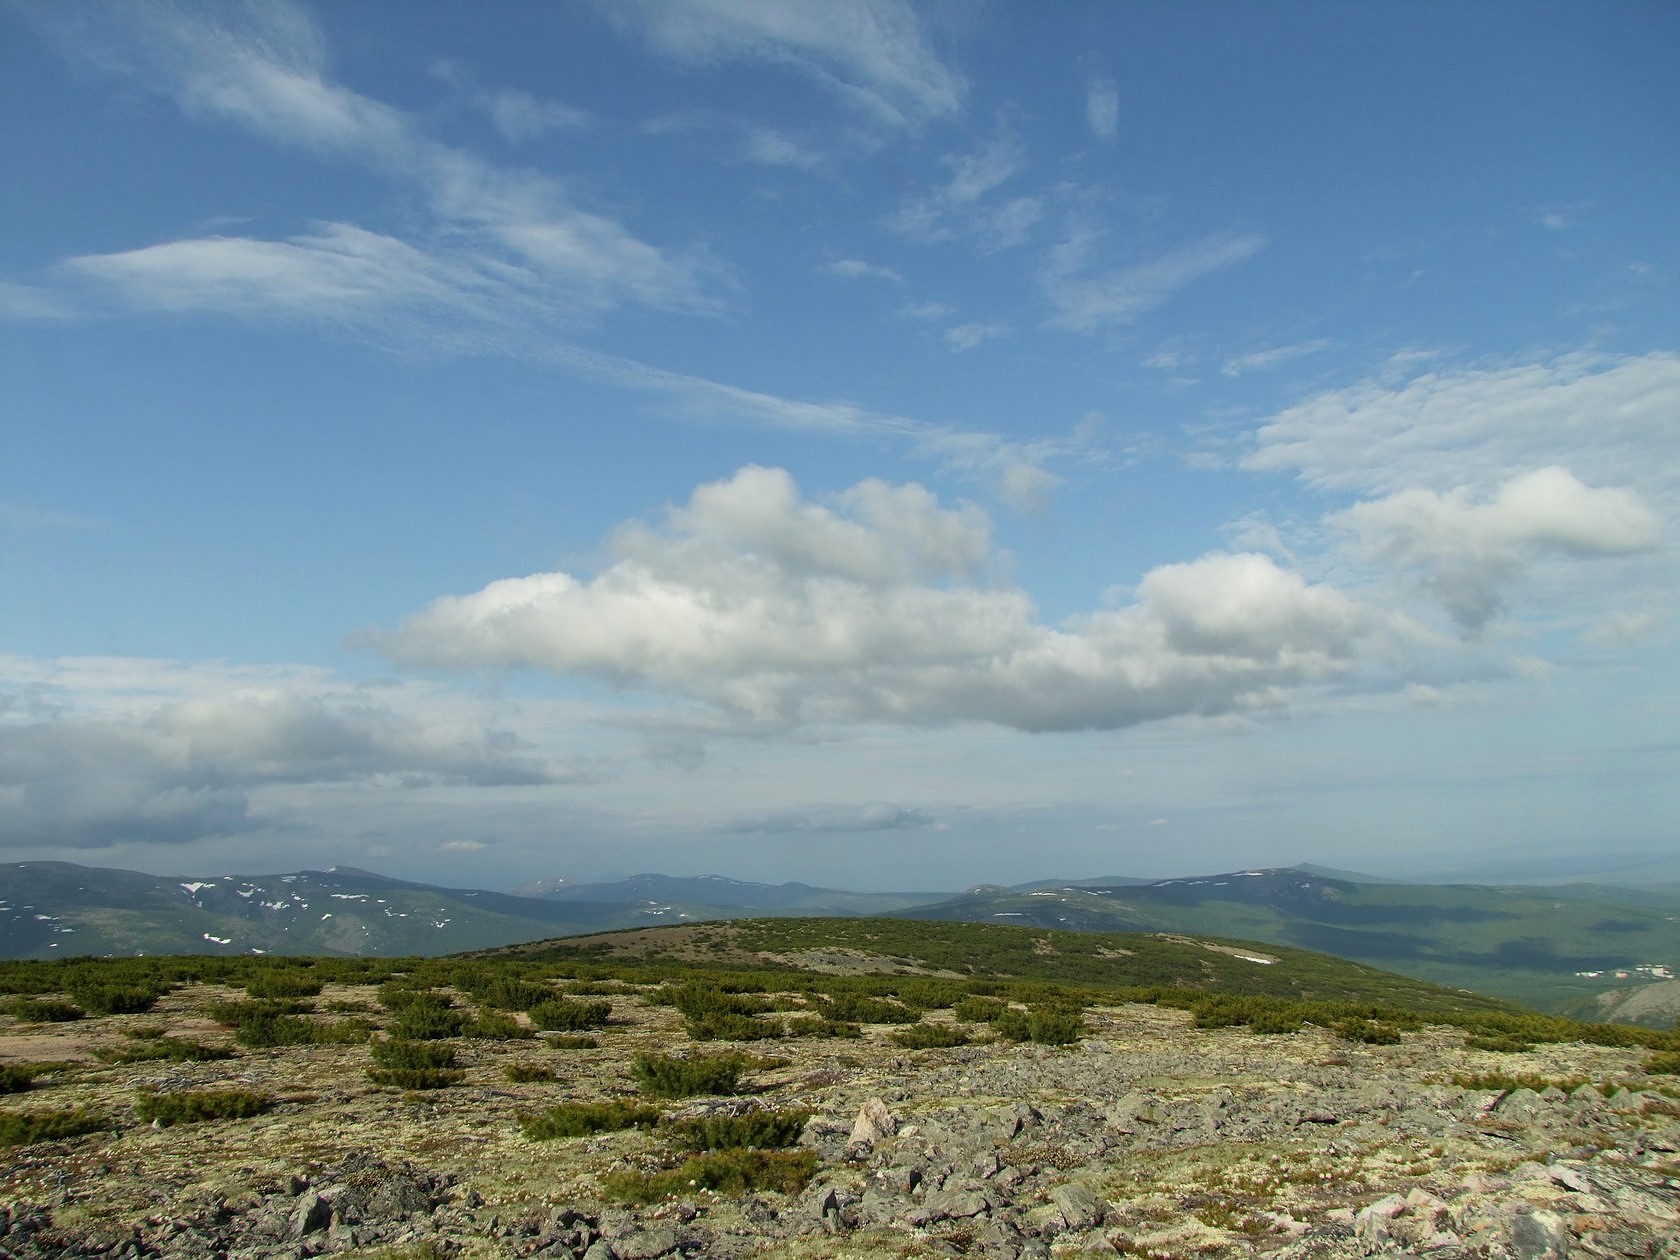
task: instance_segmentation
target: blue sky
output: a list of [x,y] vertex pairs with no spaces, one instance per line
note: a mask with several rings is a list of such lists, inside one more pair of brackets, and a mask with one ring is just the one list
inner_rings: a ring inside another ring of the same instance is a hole
[[1675,550],[1680,498],[1678,11],[1659,5],[1004,4],[710,0],[584,4],[85,4],[0,4],[0,347],[0,854],[189,873],[353,864],[420,879],[497,887],[652,870],[901,889],[1105,874],[1174,875],[1309,860],[1394,874],[1532,877],[1680,855]]

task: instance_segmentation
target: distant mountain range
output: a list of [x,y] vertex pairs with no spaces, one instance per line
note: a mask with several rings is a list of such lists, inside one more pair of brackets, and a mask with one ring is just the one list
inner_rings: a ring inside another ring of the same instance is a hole
[[1532,886],[1403,884],[1310,865],[1158,881],[1123,877],[974,888],[962,894],[849,892],[793,883],[770,885],[715,876],[679,877],[645,874],[610,883],[529,885],[518,894],[433,887],[346,867],[253,877],[179,878],[50,862],[0,865],[0,956],[44,958],[104,954],[253,953],[431,956],[554,937],[664,924],[736,918],[877,916],[1021,925],[1058,930],[1210,935],[1321,951],[1411,976],[1583,1017],[1614,1016],[1619,1007],[1642,1022],[1665,1023],[1680,1010],[1680,886],[1640,890],[1595,884]]

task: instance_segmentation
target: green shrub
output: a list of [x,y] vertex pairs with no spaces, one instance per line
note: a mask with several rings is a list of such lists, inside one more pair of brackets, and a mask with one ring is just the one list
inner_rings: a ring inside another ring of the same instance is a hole
[[455,1066],[457,1049],[454,1045],[433,1041],[420,1041],[392,1038],[370,1043],[369,1049],[373,1061],[381,1067],[396,1068],[447,1068]]
[[716,1115],[689,1117],[674,1122],[665,1128],[677,1145],[691,1151],[756,1148],[766,1150],[788,1147],[796,1143],[811,1113],[802,1109],[782,1112],[754,1111],[738,1115]]
[[1521,1053],[1530,1051],[1534,1048],[1531,1043],[1512,1037],[1496,1035],[1470,1035],[1465,1042],[1466,1048],[1498,1053]]
[[586,1136],[601,1132],[616,1131],[634,1127],[651,1128],[660,1120],[657,1108],[616,1100],[605,1103],[567,1103],[557,1105],[539,1113],[520,1113],[518,1123],[525,1136],[533,1140],[549,1140]]
[[369,1069],[369,1078],[375,1083],[413,1090],[426,1090],[444,1088],[458,1084],[465,1079],[465,1071],[456,1067],[455,1048],[452,1044],[423,1040],[390,1039],[371,1043],[370,1050],[375,1066]]
[[1013,1041],[1055,1045],[1076,1042],[1085,1031],[1082,1011],[1075,1008],[1049,1006],[1031,1008],[1024,1012],[1012,1007],[1004,1010],[992,1020],[992,1027],[999,1037]]
[[[1570,1093],[1584,1085],[1594,1084],[1586,1077],[1553,1078],[1530,1073],[1497,1073],[1455,1074],[1450,1078],[1456,1086],[1470,1090],[1496,1090],[1506,1092],[1526,1088],[1538,1093],[1555,1086]],[[1611,1089],[1602,1085],[1592,1085],[1600,1094],[1608,1094]]]
[[748,1064],[745,1056],[734,1053],[703,1055],[679,1058],[644,1052],[635,1055],[632,1062],[632,1071],[642,1092],[650,1097],[684,1097],[701,1095],[734,1093],[740,1077]]
[[44,1141],[57,1140],[110,1128],[109,1119],[102,1114],[83,1107],[69,1109],[21,1112],[0,1111],[0,1148],[22,1146]]
[[782,1021],[769,1021],[748,1015],[725,1012],[716,1012],[685,1019],[685,1030],[692,1039],[701,1041],[712,1040],[748,1041],[774,1039],[787,1035]]
[[921,1013],[896,1002],[850,992],[841,992],[828,999],[818,999],[817,1013],[830,1020],[866,1024],[908,1024],[918,1022]]
[[353,1019],[336,1022],[321,1022],[298,1016],[257,1013],[242,1019],[235,1027],[235,1039],[247,1047],[274,1047],[298,1045],[359,1044],[366,1042],[373,1031],[371,1024],[364,1020]]
[[445,1040],[463,1035],[469,1019],[465,1012],[432,1003],[416,1003],[402,1010],[389,1029],[392,1036],[413,1040]]
[[795,1016],[786,1022],[787,1035],[798,1037],[816,1037],[854,1039],[862,1037],[861,1026],[856,1023],[831,1019],[816,1015]]
[[155,1122],[164,1126],[218,1119],[243,1119],[260,1114],[271,1108],[273,1100],[267,1095],[248,1090],[193,1090],[172,1092],[142,1091],[137,1098],[136,1111],[142,1122]]
[[134,1014],[149,1011],[164,993],[161,988],[146,986],[91,983],[71,986],[70,992],[75,1001],[87,1011],[95,1015]]
[[1338,1036],[1346,1040],[1370,1044],[1392,1045],[1401,1043],[1401,1031],[1392,1024],[1368,1019],[1346,1018],[1332,1024],[1332,1031]]
[[206,1062],[235,1058],[235,1052],[225,1047],[209,1045],[190,1040],[161,1037],[154,1039],[136,1039],[119,1046],[101,1048],[95,1051],[95,1057],[108,1064],[127,1064],[158,1061],[179,1062]]
[[968,1044],[970,1038],[966,1032],[951,1025],[919,1023],[894,1030],[888,1037],[896,1044],[911,1049],[948,1048]]
[[1643,1063],[1643,1070],[1649,1074],[1680,1075],[1680,1052],[1664,1052],[1651,1055]]
[[31,1068],[21,1065],[0,1065],[0,1094],[22,1093],[30,1089],[36,1072]]
[[818,1162],[815,1152],[808,1151],[731,1150],[695,1155],[674,1168],[654,1173],[625,1171],[608,1174],[602,1186],[608,1196],[625,1202],[650,1203],[671,1197],[691,1195],[702,1189],[721,1195],[742,1195],[761,1190],[793,1195],[803,1190],[815,1173]]
[[485,1040],[501,1040],[532,1039],[535,1035],[534,1031],[519,1024],[513,1016],[501,1011],[486,1010],[481,1012],[476,1019],[465,1026],[464,1035],[470,1038]]
[[504,1073],[508,1080],[518,1083],[552,1082],[558,1078],[554,1068],[543,1065],[522,1062],[509,1064],[504,1067]]
[[231,999],[208,1004],[204,1009],[206,1014],[218,1023],[232,1027],[251,1019],[260,1017],[301,1015],[313,1012],[313,1003],[294,999],[265,999],[255,1000]]
[[86,1013],[73,1002],[58,999],[18,998],[4,1004],[4,1011],[21,1021],[38,1023],[57,1022],[70,1022],[82,1019]]
[[245,986],[247,994],[254,999],[308,998],[318,995],[324,986],[319,978],[300,968],[268,970],[252,977]]
[[527,1012],[537,1027],[546,1031],[574,1032],[601,1027],[608,1022],[611,1014],[611,1002],[606,1000],[582,1000],[560,997],[537,1004]]
[[1007,1003],[997,998],[984,996],[968,996],[958,1001],[952,1008],[955,1016],[960,1021],[974,1023],[990,1023],[1007,1008]]

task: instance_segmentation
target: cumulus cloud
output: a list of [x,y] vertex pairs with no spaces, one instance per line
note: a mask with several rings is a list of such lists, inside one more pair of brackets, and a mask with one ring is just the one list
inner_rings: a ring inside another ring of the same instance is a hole
[[252,793],[275,785],[380,783],[392,786],[453,785],[477,787],[524,786],[582,781],[580,771],[539,756],[520,736],[486,723],[480,713],[451,712],[412,688],[364,688],[338,683],[319,670],[199,670],[131,659],[38,661],[3,657],[5,688],[0,703],[0,846],[104,847],[120,843],[181,843],[268,828],[278,820],[253,804]]
[[1292,686],[1330,681],[1350,671],[1385,630],[1382,620],[1333,588],[1311,584],[1262,555],[1218,553],[1152,570],[1137,586],[1134,603],[1045,625],[1025,592],[999,581],[986,515],[971,506],[944,508],[921,486],[865,481],[826,504],[808,503],[783,471],[748,466],[729,480],[702,486],[659,525],[628,524],[612,539],[613,562],[590,579],[556,571],[498,581],[470,595],[442,597],[375,642],[398,660],[447,668],[522,667],[601,677],[615,684],[704,701],[760,728],[811,722],[883,722],[915,725],[982,721],[1030,731],[1116,728],[1183,714],[1221,714],[1281,703]]
[[919,829],[937,825],[937,818],[922,811],[887,802],[878,801],[859,806],[822,805],[734,820],[717,826],[716,831],[734,834],[775,834],[873,832]]
[[616,0],[602,7],[613,20],[638,28],[653,48],[669,56],[696,63],[755,60],[792,67],[889,126],[908,126],[957,112],[964,90],[963,81],[930,50],[917,12],[902,0],[831,0],[819,5],[796,0],[693,0],[679,5],[657,0]]
[[1568,469],[1551,466],[1509,478],[1486,501],[1477,501],[1466,487],[1444,494],[1416,487],[1362,503],[1328,517],[1328,524],[1353,532],[1368,553],[1390,565],[1416,573],[1462,627],[1479,631],[1501,608],[1500,590],[1530,561],[1545,556],[1602,557],[1623,556],[1656,548],[1663,532],[1659,516],[1631,489],[1584,486]]

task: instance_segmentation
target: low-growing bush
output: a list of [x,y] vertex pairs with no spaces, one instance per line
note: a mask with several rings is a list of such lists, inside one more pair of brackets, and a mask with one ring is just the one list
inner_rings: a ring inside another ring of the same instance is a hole
[[430,1003],[418,1003],[401,1010],[389,1029],[392,1036],[413,1040],[443,1040],[461,1036],[468,1023],[468,1015],[462,1011]]
[[783,1021],[761,1019],[754,1016],[723,1011],[685,1018],[685,1030],[692,1039],[700,1041],[717,1040],[749,1041],[775,1039],[787,1035]]
[[1082,1011],[1075,1008],[1053,1006],[1031,1008],[1024,1012],[1012,1007],[1008,1008],[992,1020],[992,1027],[998,1036],[1007,1040],[1052,1045],[1068,1044],[1077,1041],[1085,1031]]
[[968,1044],[970,1037],[962,1029],[942,1024],[919,1023],[896,1029],[889,1036],[890,1040],[903,1047],[913,1049],[949,1048]]
[[734,1093],[740,1077],[746,1068],[747,1060],[742,1054],[728,1053],[679,1058],[646,1052],[635,1054],[632,1063],[632,1071],[642,1092],[651,1097],[680,1097]]
[[247,994],[254,999],[307,998],[317,996],[324,986],[321,980],[302,968],[286,968],[262,972],[250,978],[245,987]]
[[794,1146],[810,1116],[809,1110],[780,1111],[753,1111],[737,1115],[718,1114],[683,1118],[668,1125],[666,1131],[678,1146],[691,1151],[756,1148],[766,1150]]
[[960,1000],[953,1006],[953,1014],[960,1021],[974,1023],[989,1023],[1007,1008],[1007,1003],[995,997],[971,995]]
[[514,1017],[503,1011],[485,1010],[464,1027],[463,1033],[466,1037],[483,1040],[501,1040],[532,1039],[535,1035],[534,1031],[521,1025]]
[[693,1156],[674,1168],[652,1173],[625,1171],[608,1174],[602,1186],[609,1197],[633,1203],[652,1203],[669,1197],[691,1195],[700,1190],[733,1197],[761,1190],[793,1195],[805,1189],[819,1165],[814,1151],[730,1149]]
[[67,1109],[17,1112],[0,1111],[0,1148],[28,1145],[38,1142],[62,1139],[110,1128],[110,1122],[104,1114],[83,1107]]
[[60,999],[16,998],[4,1004],[3,1010],[21,1021],[38,1023],[59,1022],[71,1022],[82,1019],[86,1013],[73,1002]]
[[1523,1053],[1533,1050],[1533,1044],[1515,1037],[1496,1035],[1482,1035],[1478,1034],[1467,1037],[1465,1043],[1466,1048],[1498,1053]]
[[136,1111],[142,1121],[167,1126],[218,1119],[243,1119],[263,1113],[271,1107],[273,1100],[267,1095],[249,1090],[236,1089],[230,1090],[142,1091],[136,1099]]
[[918,1022],[921,1013],[897,1002],[851,992],[841,992],[829,999],[818,998],[815,1008],[820,1015],[830,1020],[866,1024],[908,1024]]
[[71,997],[88,1012],[97,1015],[128,1014],[144,1013],[152,1008],[162,995],[163,989],[147,986],[93,983],[71,986]]
[[597,1049],[600,1043],[597,1038],[586,1036],[561,1034],[546,1039],[546,1044],[555,1049],[567,1050],[586,1049]]
[[537,1027],[546,1031],[574,1032],[601,1027],[607,1023],[611,1014],[611,1002],[606,1000],[584,1000],[561,997],[540,1003],[529,1009],[528,1014]]
[[511,1082],[520,1083],[551,1082],[558,1078],[554,1068],[543,1065],[522,1062],[509,1064],[504,1067],[504,1074]]
[[0,1065],[0,1094],[22,1093],[31,1088],[35,1074],[34,1070],[25,1065]]
[[585,1136],[635,1127],[651,1128],[660,1120],[657,1109],[638,1104],[616,1100],[604,1103],[570,1103],[560,1104],[538,1113],[521,1113],[517,1120],[525,1136],[533,1140],[550,1140]]
[[1391,1024],[1370,1019],[1348,1018],[1338,1021],[1332,1025],[1332,1032],[1345,1040],[1367,1044],[1384,1045],[1400,1044],[1402,1038],[1400,1030]]
[[206,1062],[235,1058],[235,1052],[229,1048],[205,1044],[191,1040],[160,1037],[153,1039],[132,1039],[125,1044],[97,1049],[94,1056],[102,1062],[113,1064],[128,1064],[159,1061],[170,1062]]
[[209,1003],[204,1009],[205,1013],[216,1022],[229,1027],[234,1027],[253,1018],[287,1015],[300,1015],[313,1012],[313,1003],[294,999],[232,999]]
[[1471,1090],[1494,1090],[1506,1092],[1527,1088],[1537,1093],[1553,1086],[1570,1093],[1584,1085],[1590,1085],[1601,1094],[1608,1094],[1611,1090],[1606,1086],[1595,1084],[1585,1077],[1554,1078],[1530,1073],[1497,1073],[1455,1074],[1450,1078],[1456,1086]]
[[785,1025],[788,1035],[796,1037],[814,1037],[852,1039],[861,1038],[861,1025],[853,1022],[831,1019],[816,1014],[791,1017]]
[[1645,1072],[1649,1074],[1680,1075],[1680,1052],[1664,1052],[1650,1055],[1642,1065]]
[[456,1066],[456,1050],[453,1044],[438,1041],[393,1039],[370,1043],[370,1050],[375,1066],[369,1069],[368,1076],[374,1083],[414,1090],[426,1090],[444,1088],[458,1084],[465,1079],[465,1072]]
[[320,1022],[299,1016],[255,1014],[239,1022],[234,1029],[235,1039],[241,1044],[252,1048],[300,1045],[359,1044],[367,1042],[373,1027],[367,1021],[354,1019],[335,1022]]

